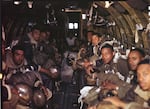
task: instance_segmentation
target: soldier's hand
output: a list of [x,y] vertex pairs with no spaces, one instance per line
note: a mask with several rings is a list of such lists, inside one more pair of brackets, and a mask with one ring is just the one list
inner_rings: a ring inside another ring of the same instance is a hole
[[102,82],[102,87],[110,90],[115,89],[116,89],[117,85],[109,81],[106,81]]
[[126,103],[122,101],[117,97],[107,97],[109,98],[105,98],[104,101],[106,101],[110,102],[116,106],[120,108],[123,108],[124,109],[126,105]]
[[83,67],[86,68],[89,66],[90,66],[91,63],[87,60],[85,58]]
[[42,91],[43,91],[46,96],[48,96],[48,93],[45,86],[41,85],[43,86],[40,87]]
[[49,76],[53,78],[57,78],[59,74],[58,72],[54,73],[56,72],[52,72],[47,69],[43,68],[41,68],[40,71]]
[[90,73],[94,71],[92,66],[88,66],[85,70],[87,74],[87,75],[91,76],[92,74],[93,73]]
[[82,53],[86,53],[86,49],[85,48],[81,48],[80,51]]
[[49,76],[50,74],[50,77],[55,78],[56,78],[60,75],[59,74],[58,72],[50,72]]

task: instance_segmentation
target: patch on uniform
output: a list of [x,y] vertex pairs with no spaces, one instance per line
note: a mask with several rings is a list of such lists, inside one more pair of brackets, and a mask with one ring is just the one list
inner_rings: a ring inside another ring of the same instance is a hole
[[125,77],[124,76],[119,73],[121,72],[116,72],[117,76],[118,74],[119,80],[120,78],[123,82],[125,79]]

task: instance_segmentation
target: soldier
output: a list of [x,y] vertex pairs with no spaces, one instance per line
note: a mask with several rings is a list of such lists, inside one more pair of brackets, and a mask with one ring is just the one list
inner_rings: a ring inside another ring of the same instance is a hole
[[130,70],[129,73],[127,80],[127,82],[133,84],[137,84],[137,77],[136,72],[137,66],[140,61],[144,59],[145,55],[145,53],[142,49],[138,48],[133,48],[135,49],[131,49],[129,54],[128,55],[128,62]]
[[99,52],[101,44],[102,44],[102,39],[103,39],[101,35],[99,33],[95,33],[91,31],[88,31],[87,36],[87,43],[85,48],[81,48],[81,49],[82,50],[78,51],[82,53],[82,51],[85,51],[85,55],[84,58],[90,58],[91,60],[95,60],[99,57],[100,53],[99,55],[100,52]]
[[[42,73],[43,73],[51,77],[52,75],[49,70],[42,67],[39,63],[35,61],[37,59],[35,59],[39,50],[41,49],[39,44],[40,38],[40,34],[41,30],[39,26],[37,25],[35,25],[31,30],[31,32],[30,32],[19,40],[18,44],[23,45],[24,47],[24,55],[28,63],[28,64],[36,66],[39,72]],[[41,55],[41,56],[40,58],[46,57],[45,55]],[[44,61],[41,59],[40,59],[40,61]]]
[[[47,55],[48,55],[49,58],[54,58],[52,57],[56,54],[54,53],[59,51],[58,50],[53,43],[55,42],[52,42],[53,38],[52,40],[51,34],[52,33],[50,33],[46,30],[41,30],[40,36],[40,40],[39,44],[40,46],[40,50],[38,51],[45,53]],[[51,39],[51,43],[50,41]]]
[[47,70],[51,71],[51,74],[53,75],[50,76],[46,74],[46,76],[44,72],[40,72],[42,79],[46,87],[50,89],[51,90],[53,90],[53,86],[55,82],[55,79],[59,77],[59,75],[57,71],[52,73],[52,71],[51,69],[56,69],[53,71],[60,69],[61,60],[61,56],[58,52],[58,50],[55,45],[54,42],[51,41],[54,39],[52,39],[50,31],[48,31],[48,28],[43,28],[40,33],[39,48],[41,48],[37,50],[35,54],[34,52],[34,59],[33,57],[34,62],[38,65],[42,65],[40,66],[44,69],[49,69]]
[[98,33],[93,33],[91,40],[91,44],[92,42],[91,47],[89,47],[88,51],[87,49],[88,54],[87,52],[88,56],[89,57],[95,56],[98,57],[99,55],[99,49],[102,42],[101,43],[102,39],[102,38],[100,34]]
[[[49,97],[48,93],[49,91],[43,85],[43,83],[40,75],[37,71],[37,68],[35,66],[31,65],[28,64],[24,56],[24,47],[21,45],[17,45],[12,48],[12,51],[7,53],[6,60],[6,78],[4,78],[3,82],[4,86],[8,86],[7,88],[7,90],[9,86],[12,87],[17,87],[15,88],[19,90],[16,92],[20,92],[19,88],[23,88],[26,94],[24,95],[22,95],[18,94],[19,98],[25,97],[25,102],[26,103],[22,102],[26,108],[29,106],[29,102],[32,100],[30,98],[32,94],[31,88],[38,87],[39,87],[43,90],[45,95],[48,97]],[[18,104],[16,105],[20,107],[20,104],[16,103]],[[16,101],[17,97],[16,98],[12,98]],[[12,101],[14,100],[11,100],[12,104],[13,103]],[[5,87],[4,89],[6,89]],[[9,104],[11,104],[10,102]],[[18,85],[19,84],[21,85]],[[10,91],[9,92],[10,94]]]
[[86,38],[84,43],[84,40],[82,44],[84,45],[82,45],[80,51],[79,49],[78,57],[79,59],[87,57],[91,56],[90,55],[90,49],[92,49],[92,36],[94,32],[92,31],[87,31],[86,34]]
[[6,79],[8,79],[14,74],[17,72],[20,72],[18,71],[23,72],[25,70],[25,66],[27,66],[27,62],[25,58],[24,57],[24,47],[20,45],[17,45],[13,47],[12,50],[8,51],[6,54],[6,67],[7,65],[6,70],[6,75],[7,75]]
[[35,26],[30,30],[32,31],[28,33],[20,39],[19,44],[22,44],[23,45],[25,49],[24,48],[25,52],[25,57],[27,60],[29,64],[33,63],[33,59],[35,51],[38,49],[40,36],[40,30],[39,26]]
[[121,58],[116,62],[118,63],[114,63],[113,60],[115,53],[113,49],[113,46],[109,45],[110,44],[105,44],[103,47],[102,45],[101,52],[102,59],[97,60],[96,63],[92,63],[95,65],[94,68],[94,69],[87,70],[88,72],[86,73],[90,74],[91,73],[88,71],[92,70],[96,70],[100,72],[103,72],[107,74],[108,73],[112,73],[116,72],[117,73],[118,71],[118,74],[117,74],[120,79],[124,81],[125,81],[126,78],[129,70],[126,60],[125,60]]
[[[92,37],[94,33],[93,31],[87,31],[87,46],[86,44],[87,48],[86,49],[88,53],[90,50],[92,46]],[[89,53],[86,55],[89,56],[90,56],[90,54]]]
[[94,32],[89,30],[88,32],[87,30],[87,45],[90,45],[91,43],[92,36]]
[[[31,81],[29,80],[23,81],[26,82],[28,85],[33,86],[36,81],[39,80],[42,84],[42,81],[40,75],[39,75],[37,67],[33,65],[27,63],[27,62],[24,56],[24,47],[21,45],[17,45],[13,47],[10,53],[9,51],[6,55],[7,55],[6,58],[6,81],[7,83],[15,85],[16,84],[15,82],[19,81],[19,77],[16,81],[13,81],[14,78],[11,78],[15,75],[18,76],[16,75],[24,74],[29,71],[33,71],[34,72],[30,75],[31,77]],[[32,75],[34,75],[35,78],[33,78],[32,79]]]
[[77,45],[77,37],[76,37],[74,32],[73,31],[69,31],[71,32],[68,32],[68,36],[66,38],[67,46],[69,51],[74,51],[76,49]]
[[[133,85],[134,85],[138,84],[137,79],[136,72],[137,66],[140,61],[144,59],[145,55],[144,51],[138,48],[134,48],[136,49],[131,49],[131,50],[128,56],[128,62],[130,69],[129,73],[128,74],[127,79],[125,81],[130,84]],[[109,82],[105,82],[105,84],[103,84],[105,87],[106,89],[106,87],[110,89],[112,89],[110,88],[114,89],[118,86],[115,84],[110,84]]]
[[121,100],[116,97],[110,97],[105,99],[105,101],[108,101],[112,103],[118,107],[120,108],[127,109],[142,109],[146,108],[149,109],[150,107],[150,81],[149,83],[150,79],[150,59],[146,59],[142,60],[138,65],[137,70],[137,76],[138,82],[139,84],[132,86],[134,87],[130,89],[126,95],[123,100]]
[[113,60],[115,54],[112,46],[108,44],[107,44],[103,46],[102,45],[101,52],[102,59],[96,61],[96,65],[94,66],[88,66],[86,71],[89,76],[94,75],[91,73],[96,72],[96,76],[98,80],[98,84],[96,85],[101,85],[101,86],[106,88],[107,87],[107,88],[111,90],[111,88],[106,86],[109,86],[110,84],[108,83],[111,83],[115,84],[113,88],[113,89],[117,89],[118,90],[118,94],[121,98],[125,96],[125,94],[131,86],[125,82],[129,71],[128,68],[127,61],[123,59],[118,59],[117,63],[114,63]]

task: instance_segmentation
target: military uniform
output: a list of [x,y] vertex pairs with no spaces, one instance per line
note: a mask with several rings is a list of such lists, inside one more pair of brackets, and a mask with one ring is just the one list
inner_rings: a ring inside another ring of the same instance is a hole
[[135,71],[129,71],[126,81],[128,83],[133,85],[137,85],[138,83],[137,76]]
[[86,52],[87,50],[86,55],[87,57],[91,57],[95,55],[97,56],[101,55],[98,53],[100,53],[100,49],[101,43],[99,43],[96,45],[95,46],[90,43],[91,44],[87,45]]
[[[30,74],[32,75],[29,75],[29,78],[25,80],[22,80],[20,79],[20,81],[25,82],[30,82],[28,83],[30,86],[34,81],[35,83],[34,78],[35,80],[34,76],[40,80],[41,81],[42,81],[40,76],[38,72],[35,71],[38,71],[38,67],[34,65],[28,65],[27,61],[24,59],[22,63],[19,65],[15,65],[15,63],[13,61],[11,52],[8,52],[6,58],[6,66],[7,64],[6,73],[6,82],[10,83],[11,84],[13,83],[14,85],[14,81],[12,79],[12,75],[14,79],[15,76],[19,77],[15,79],[17,81],[19,81],[19,78],[21,78],[19,75],[22,75],[23,73],[25,76],[27,71],[31,71],[35,72]],[[22,77],[25,78],[23,75]],[[33,82],[31,82],[32,80]]]
[[[134,85],[128,92],[124,98],[123,99],[124,101],[129,102],[135,102],[139,104],[139,106],[145,107],[146,108],[150,108],[150,91],[143,91],[140,87],[139,85],[134,86],[136,85]],[[125,108],[128,109],[132,109],[130,108]],[[127,104],[129,105],[132,103]]]
[[[16,65],[14,62],[12,58],[12,55],[8,53],[7,55],[6,62],[7,67],[6,70],[7,74],[6,72],[6,79],[3,81],[6,81],[6,84],[10,85],[11,87],[15,87],[16,90],[18,90],[18,96],[14,94],[12,94],[12,97],[10,101],[7,101],[3,103],[3,106],[7,109],[7,105],[11,106],[12,108],[12,105],[14,109],[28,109],[30,108],[29,103],[31,100],[30,98],[28,103],[28,97],[26,97],[27,95],[28,94],[30,95],[31,93],[28,93],[28,92],[29,91],[25,91],[28,89],[32,92],[32,88],[38,87],[42,86],[43,83],[40,75],[37,71],[35,67],[34,69],[34,66],[30,65],[28,65],[25,59],[24,59],[20,65]],[[18,103],[18,99],[22,99],[21,98],[23,94],[24,94],[25,98],[24,100],[26,101],[26,98],[27,100],[27,104],[22,103],[22,105],[20,101]],[[20,84],[24,86],[23,87],[24,89],[20,88],[19,86],[18,88],[16,87]],[[20,90],[18,89],[22,89],[22,91],[23,91],[27,92],[27,93],[24,93],[20,92]],[[21,95],[19,93],[23,93]],[[20,106],[22,107],[17,107]],[[28,87],[25,87],[26,86]]]
[[118,94],[119,97],[122,98],[124,97],[126,93],[131,87],[131,85],[127,83],[126,84],[126,80],[128,73],[128,68],[127,64],[125,60],[120,59],[118,62],[119,63],[113,63],[113,61],[108,64],[103,64],[102,60],[97,61],[97,67],[96,65],[95,69],[97,72],[97,77],[99,81],[99,83],[97,84],[101,85],[102,83],[102,82],[106,81],[106,80],[111,82],[118,86],[119,87]]
[[33,58],[35,50],[37,49],[38,43],[39,42],[35,41],[31,35],[31,33],[28,33],[28,34],[24,36],[19,40],[19,44],[23,45],[25,49],[24,48],[24,52],[25,58],[26,58],[28,63],[30,64],[33,63]]
[[121,58],[120,58],[117,63],[115,63],[112,61],[108,64],[104,64],[102,60],[97,60],[96,62],[96,66],[93,68],[100,72],[102,72],[106,74],[111,74],[109,73],[113,74],[117,74],[119,78],[123,81],[126,81],[128,74],[129,70],[128,65],[126,61],[127,60],[125,60]]

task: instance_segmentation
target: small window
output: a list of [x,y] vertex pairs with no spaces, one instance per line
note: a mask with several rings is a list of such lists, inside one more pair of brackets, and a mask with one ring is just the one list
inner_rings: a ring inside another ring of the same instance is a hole
[[69,29],[73,29],[74,27],[73,28],[73,23],[69,23]]
[[78,29],[78,23],[69,23],[69,29]]

